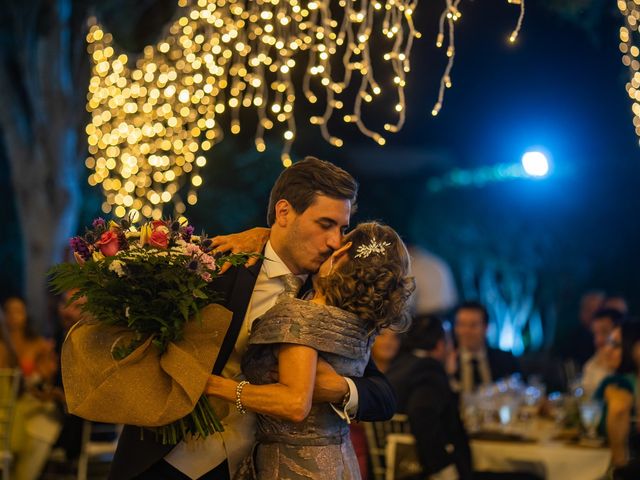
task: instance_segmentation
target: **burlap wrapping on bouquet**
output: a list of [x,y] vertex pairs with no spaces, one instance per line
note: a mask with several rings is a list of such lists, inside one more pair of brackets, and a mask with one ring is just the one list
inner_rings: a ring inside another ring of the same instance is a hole
[[[184,340],[169,344],[162,356],[150,338],[121,361],[113,360],[112,351],[114,345],[127,345],[134,334],[125,328],[106,325],[94,320],[82,320],[72,327],[64,342],[62,350],[62,377],[69,412],[86,419],[100,422],[153,427],[167,425],[191,413],[203,392],[231,320],[232,313],[220,305],[210,304],[201,310],[201,322],[191,320],[185,324]],[[215,410],[219,420],[229,412],[225,402],[216,403]]]

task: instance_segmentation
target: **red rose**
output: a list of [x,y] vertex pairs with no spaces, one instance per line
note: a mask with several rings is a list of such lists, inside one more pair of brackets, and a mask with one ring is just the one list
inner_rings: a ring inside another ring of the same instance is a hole
[[167,228],[167,226],[165,222],[161,220],[155,220],[151,222],[153,231],[154,230],[158,230],[160,228],[158,227],[163,227]]
[[167,233],[161,230],[156,230],[151,233],[149,240],[149,245],[156,248],[162,249],[166,249],[168,246],[168,242],[169,238]]
[[118,237],[116,233],[112,231],[107,231],[101,235],[99,241],[95,243],[99,248],[101,253],[105,256],[114,256],[119,250],[119,244]]

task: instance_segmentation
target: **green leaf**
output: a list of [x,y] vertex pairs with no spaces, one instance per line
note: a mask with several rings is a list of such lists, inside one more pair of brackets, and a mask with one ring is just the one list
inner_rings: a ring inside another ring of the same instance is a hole
[[197,288],[192,291],[193,296],[199,298],[204,299],[208,299],[208,296],[203,292],[199,289],[198,290]]

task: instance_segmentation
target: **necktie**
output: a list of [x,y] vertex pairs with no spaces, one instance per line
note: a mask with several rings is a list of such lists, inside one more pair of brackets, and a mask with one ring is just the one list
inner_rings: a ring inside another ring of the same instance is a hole
[[286,298],[295,298],[297,295],[303,283],[301,279],[295,275],[290,273],[291,274],[286,274],[280,277],[282,280],[284,287],[284,291],[280,293],[276,301],[278,303]]
[[472,372],[473,386],[473,390],[477,389],[479,386],[483,384],[482,379],[480,372],[479,366],[479,362],[477,358],[472,358],[471,361]]

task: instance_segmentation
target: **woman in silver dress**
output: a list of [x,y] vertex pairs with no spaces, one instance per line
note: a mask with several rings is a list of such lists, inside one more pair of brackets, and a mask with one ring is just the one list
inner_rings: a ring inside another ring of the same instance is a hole
[[312,404],[314,382],[319,358],[327,362],[339,375],[360,377],[368,363],[371,345],[380,328],[389,327],[401,330],[408,325],[408,301],[414,287],[413,279],[409,277],[409,257],[405,246],[393,228],[373,222],[358,225],[345,239],[344,246],[335,252],[320,268],[313,280],[314,294],[310,300],[288,298],[279,302],[254,323],[242,367],[247,380],[239,383],[234,380],[212,376],[206,394],[236,403],[238,410],[248,409],[258,413],[256,443],[251,457],[247,458],[234,478],[348,480],[360,478],[358,463],[349,436],[348,422],[336,413],[331,405],[324,403]]

